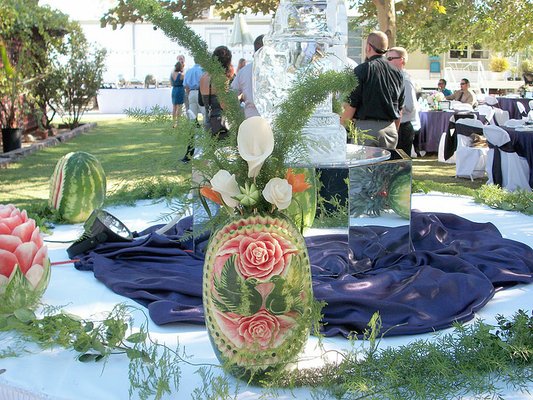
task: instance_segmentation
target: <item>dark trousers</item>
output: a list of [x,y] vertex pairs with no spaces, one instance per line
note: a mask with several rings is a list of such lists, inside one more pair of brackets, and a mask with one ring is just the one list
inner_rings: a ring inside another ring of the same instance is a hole
[[397,148],[403,150],[410,158],[411,154],[411,151],[413,144],[416,132],[413,127],[411,122],[405,122],[400,124],[398,135],[398,141]]
[[372,136],[373,138],[364,141],[364,145],[384,148],[389,149],[394,149],[397,147],[398,135],[394,121],[366,120],[355,120],[355,126],[366,135]]

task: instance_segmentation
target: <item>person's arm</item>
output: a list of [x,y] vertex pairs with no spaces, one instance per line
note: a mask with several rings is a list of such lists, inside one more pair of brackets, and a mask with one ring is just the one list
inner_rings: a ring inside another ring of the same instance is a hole
[[448,100],[456,100],[460,97],[457,95],[461,92],[459,91],[457,91],[448,96],[446,96],[444,97]]
[[341,125],[345,126],[346,128],[348,121],[352,120],[355,114],[356,110],[356,108],[351,106],[347,103],[344,103],[343,108],[344,106],[343,112],[340,118]]

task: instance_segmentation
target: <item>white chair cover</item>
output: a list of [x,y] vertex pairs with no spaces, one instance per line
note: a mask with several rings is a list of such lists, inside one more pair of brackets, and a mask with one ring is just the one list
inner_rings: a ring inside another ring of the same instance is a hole
[[527,113],[524,104],[519,101],[518,100],[516,104],[521,116],[523,116],[527,115]]
[[451,109],[458,111],[473,111],[473,106],[467,103],[462,103],[458,101],[452,101],[451,104]]
[[530,100],[528,104],[531,112],[532,110],[533,112],[533,100]]
[[494,119],[497,125],[500,126],[504,126],[504,125],[509,119],[509,113],[507,110],[503,110],[498,108],[494,108]]
[[[531,191],[529,184],[529,166],[526,159],[520,156],[515,152],[510,152],[500,151],[501,155],[502,187],[510,191],[514,191],[518,188]],[[510,136],[505,130],[497,126],[490,125],[483,128],[483,132],[488,142],[494,146],[498,147],[502,146],[510,141]],[[488,184],[494,184],[492,169],[494,158],[494,149],[490,148],[488,152],[486,163],[486,169],[488,177]]]
[[513,128],[524,125],[524,121],[521,119],[510,119],[506,121],[504,125],[506,127],[513,127]]
[[485,103],[488,105],[493,106],[498,104],[498,100],[493,96],[487,95],[485,98]]
[[455,134],[457,135],[457,149],[455,154],[456,166],[456,177],[467,177],[471,179],[484,177],[485,175],[487,152],[488,154],[488,148],[475,148],[471,147],[473,141],[471,137],[458,133],[462,126],[477,127],[475,128],[483,129],[484,125],[480,120],[474,119],[466,119],[462,118],[456,122]]
[[444,163],[455,164],[455,153],[453,156],[446,160],[444,157],[444,153],[445,143],[447,133],[443,132],[440,139],[439,143],[438,152],[438,161]]
[[494,108],[489,105],[482,105],[478,106],[477,111],[478,111],[480,116],[484,116],[488,124],[492,124],[494,123],[493,118],[495,113]]

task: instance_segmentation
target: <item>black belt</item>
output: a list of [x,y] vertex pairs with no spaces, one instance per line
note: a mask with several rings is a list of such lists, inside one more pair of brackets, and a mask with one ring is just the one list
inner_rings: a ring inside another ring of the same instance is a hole
[[396,120],[384,120],[369,118],[355,118],[356,121],[360,120],[363,121],[371,121],[382,122],[386,122],[391,123],[395,121]]

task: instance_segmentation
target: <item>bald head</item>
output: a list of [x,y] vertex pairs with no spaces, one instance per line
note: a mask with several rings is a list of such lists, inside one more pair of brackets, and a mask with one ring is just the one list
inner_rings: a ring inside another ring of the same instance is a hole
[[383,32],[379,31],[375,31],[370,33],[367,39],[367,43],[375,54],[379,54],[381,55],[386,53],[388,48],[388,39],[387,35]]

